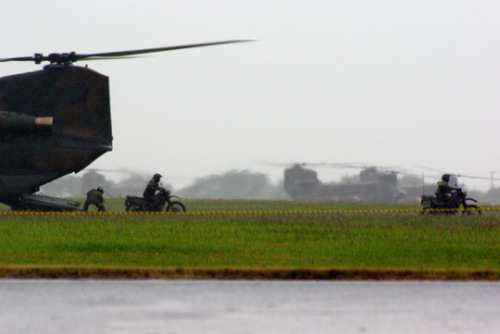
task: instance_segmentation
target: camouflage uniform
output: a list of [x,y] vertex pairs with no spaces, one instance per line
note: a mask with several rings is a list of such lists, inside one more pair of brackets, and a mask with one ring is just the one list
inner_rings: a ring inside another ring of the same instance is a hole
[[157,174],[155,174],[148,184],[146,188],[143,193],[143,197],[151,204],[151,208],[153,208],[157,205],[160,200],[155,194],[157,190],[161,188],[159,184],[161,177],[161,175]]
[[89,205],[93,204],[97,207],[99,212],[103,211],[104,213],[106,210],[104,206],[104,199],[102,193],[102,192],[97,189],[92,189],[87,193],[87,197],[86,201],[84,205],[84,211],[88,212],[88,209]]

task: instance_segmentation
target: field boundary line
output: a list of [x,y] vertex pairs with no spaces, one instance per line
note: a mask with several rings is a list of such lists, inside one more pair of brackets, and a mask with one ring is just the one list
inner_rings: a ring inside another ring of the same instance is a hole
[[259,279],[302,280],[306,279],[323,280],[449,280],[469,280],[500,281],[500,271],[493,269],[461,270],[457,269],[411,269],[371,268],[265,268],[253,267],[249,268],[225,267],[135,267],[107,267],[63,266],[0,266],[0,279],[18,278],[87,279],[214,279]]
[[[72,211],[63,212],[45,211],[0,211],[0,216],[57,216],[61,215],[66,216],[154,216],[193,216],[240,215],[322,215],[355,214],[389,214],[412,213],[433,213],[456,212],[464,212],[464,209],[431,209],[423,211],[419,208],[413,209],[354,209],[332,210],[256,210],[234,211],[198,211],[178,213],[166,212],[115,212],[111,211],[107,212],[94,212]],[[487,208],[471,209],[465,210],[472,212],[476,211],[487,212],[493,212],[500,211],[500,207],[485,207]]]

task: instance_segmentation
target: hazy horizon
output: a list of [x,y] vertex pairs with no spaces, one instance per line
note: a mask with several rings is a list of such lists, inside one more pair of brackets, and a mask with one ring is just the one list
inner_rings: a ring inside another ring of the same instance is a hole
[[[283,168],[275,164],[312,163],[361,163],[425,175],[428,179],[445,172],[490,178],[491,172],[500,177],[500,157],[496,152],[500,103],[497,90],[500,79],[500,1],[473,1],[388,1],[335,0],[173,1],[91,1],[82,2],[21,0],[2,4],[4,32],[0,35],[0,58],[56,52],[94,53],[236,39],[252,39],[256,42],[182,50],[125,60],[94,61],[77,63],[109,76],[114,139],[113,150],[97,160],[89,167],[107,169],[120,167],[161,173],[178,188],[198,178],[237,169],[265,173],[275,182],[283,176]],[[39,70],[39,64],[0,63],[0,76]],[[318,169],[319,179],[329,182],[349,172]],[[490,180],[463,179],[470,189],[488,189]],[[432,171],[416,167],[430,167]]]

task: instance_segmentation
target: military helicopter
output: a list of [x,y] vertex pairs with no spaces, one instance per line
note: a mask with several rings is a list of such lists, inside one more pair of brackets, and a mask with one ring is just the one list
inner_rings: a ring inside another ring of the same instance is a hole
[[35,194],[40,186],[68,174],[82,170],[103,154],[112,150],[112,126],[110,110],[109,78],[88,68],[73,65],[76,61],[130,58],[142,54],[235,43],[247,42],[250,40],[228,40],[214,42],[124,51],[86,54],[68,53],[52,53],[47,56],[38,53],[27,57],[0,58],[0,62],[29,61],[38,64],[49,62],[42,70],[8,76],[0,79],[0,202],[9,205],[12,210],[74,211],[79,209],[79,203]]
[[[285,169],[284,174],[284,189],[292,199],[304,201],[358,201],[381,202],[394,202],[402,200],[405,196],[405,192],[398,186],[397,172],[393,170],[381,170],[375,166],[362,164],[350,163],[297,163]],[[358,182],[347,184],[342,184],[324,183],[319,180],[318,173],[314,170],[306,167],[312,167],[347,168],[360,169],[359,178]]]
[[[310,201],[356,201],[379,202],[416,202],[422,194],[436,192],[436,181],[440,179],[443,172],[432,177],[433,183],[425,183],[424,173],[421,178],[421,184],[403,185],[398,178],[400,174],[418,179],[418,174],[405,172],[399,166],[397,169],[377,166],[363,163],[296,163],[292,165],[286,163],[284,173],[284,190],[293,200]],[[345,183],[324,183],[318,178],[318,174],[313,168],[321,167],[349,169],[357,169],[361,171],[355,180]],[[490,180],[493,188],[493,181],[500,179],[492,177],[485,177],[466,175],[455,173],[451,173],[450,186],[459,187],[457,178],[465,178]],[[438,170],[420,166],[418,168],[438,172]]]

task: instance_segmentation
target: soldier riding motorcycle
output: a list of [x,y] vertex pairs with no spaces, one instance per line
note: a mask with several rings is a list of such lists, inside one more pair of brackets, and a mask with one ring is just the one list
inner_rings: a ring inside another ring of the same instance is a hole
[[180,197],[171,195],[169,191],[163,188],[160,188],[155,195],[158,200],[157,202],[153,203],[147,200],[143,197],[133,196],[126,196],[125,205],[127,212],[158,212],[163,211],[164,206],[166,212],[186,212],[184,204],[179,201],[171,201],[172,198],[180,198]]
[[172,196],[169,191],[160,186],[161,175],[157,173],[153,177],[147,186],[143,194],[144,197],[130,196],[126,196],[125,207],[126,205],[126,211],[162,211],[165,203],[169,203],[166,207],[165,211],[170,212],[186,212],[185,207],[180,201],[171,201],[170,198],[180,198],[177,196]]

